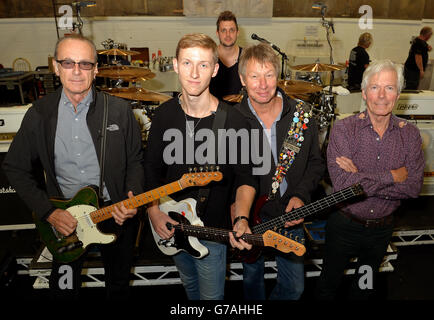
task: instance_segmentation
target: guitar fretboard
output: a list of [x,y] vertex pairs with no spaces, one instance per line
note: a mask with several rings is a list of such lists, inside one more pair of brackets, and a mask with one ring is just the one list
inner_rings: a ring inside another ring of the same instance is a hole
[[139,207],[149,203],[162,197],[167,196],[173,193],[180,191],[182,187],[179,181],[176,181],[157,188],[130,198],[126,199],[122,201],[100,209],[90,213],[90,217],[94,223],[98,223],[113,217],[112,216],[115,206],[119,207],[122,203],[126,208],[130,209]]
[[[181,223],[177,225],[171,225],[176,229],[181,230],[184,234],[202,239],[209,240],[213,240],[222,241],[226,242],[229,241],[229,233],[231,233],[235,236],[236,232],[228,230],[211,227],[207,227],[191,225]],[[250,244],[257,246],[264,246],[263,236],[259,234],[244,234],[239,238]]]
[[344,189],[331,194],[321,199],[309,204],[293,210],[292,211],[257,225],[252,228],[252,232],[256,234],[264,234],[267,230],[271,230],[274,228],[282,228],[287,221],[297,220],[331,207],[339,203],[347,200],[363,193],[362,187],[359,185],[353,185],[355,186],[348,187]]

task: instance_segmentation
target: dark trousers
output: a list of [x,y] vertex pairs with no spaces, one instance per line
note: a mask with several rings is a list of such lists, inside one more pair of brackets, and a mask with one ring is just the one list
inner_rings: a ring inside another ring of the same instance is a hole
[[405,88],[405,89],[410,90],[417,90],[419,85],[420,77],[420,72],[418,68],[418,70],[414,70],[406,68],[404,68]]
[[[350,289],[349,299],[358,300],[368,299],[372,294],[376,286],[376,276],[385,254],[393,232],[393,224],[372,228],[368,228],[357,222],[351,220],[347,217],[338,212],[331,214],[327,222],[326,228],[325,253],[323,261],[323,266],[316,290],[316,298],[320,300],[330,300],[334,299],[341,282],[345,270],[350,259],[357,257],[356,273]],[[361,278],[372,274],[371,285],[366,286],[365,278]],[[370,267],[372,271],[369,275],[366,266]]]
[[[137,231],[137,218],[126,220],[122,227],[116,224],[114,219],[107,220],[97,225],[104,233],[115,233],[118,237],[114,242],[104,245],[94,245],[100,249],[104,267],[105,276],[106,298],[112,300],[121,300],[129,298],[129,289],[130,271],[133,264],[133,259],[134,247]],[[52,262],[52,269],[49,282],[50,292],[52,299],[58,300],[69,299],[78,299],[80,295],[81,281],[81,271],[87,254],[85,254],[78,259],[66,265],[55,261]],[[65,277],[68,270],[72,270],[72,280],[68,284],[72,283],[72,287],[65,284],[70,280]]]

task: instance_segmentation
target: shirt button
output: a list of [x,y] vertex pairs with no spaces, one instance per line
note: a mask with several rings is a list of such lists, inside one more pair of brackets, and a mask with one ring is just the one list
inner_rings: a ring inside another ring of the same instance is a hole
[[78,121],[80,119],[76,118],[75,117],[75,121]]
[[77,153],[77,156],[80,157],[82,155],[79,153]]
[[378,137],[375,139],[378,141],[381,139]]
[[73,137],[76,139],[78,139],[78,136]]
[[377,156],[377,160],[381,159],[380,158],[380,156]]
[[375,211],[372,209],[371,208],[370,213],[373,213]]
[[84,170],[79,171],[83,174],[84,174]]

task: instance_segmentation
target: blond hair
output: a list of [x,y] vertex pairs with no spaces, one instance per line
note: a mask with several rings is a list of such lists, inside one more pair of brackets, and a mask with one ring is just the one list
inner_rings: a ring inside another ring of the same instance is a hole
[[195,33],[193,34],[186,34],[180,39],[176,48],[176,57],[178,60],[180,50],[183,49],[198,47],[212,50],[214,63],[218,63],[218,54],[217,45],[213,39],[207,35],[200,33]]

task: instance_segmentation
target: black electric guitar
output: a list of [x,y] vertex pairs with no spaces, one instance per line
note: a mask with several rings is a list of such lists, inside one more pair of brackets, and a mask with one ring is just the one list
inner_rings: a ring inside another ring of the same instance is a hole
[[[168,223],[168,229],[175,228],[174,236],[169,239],[162,239],[155,231],[150,223],[155,242],[160,250],[167,255],[173,255],[181,251],[185,251],[194,257],[199,259],[205,257],[208,253],[208,249],[199,242],[197,238],[212,241],[229,242],[229,232],[235,236],[235,231],[211,227],[204,227],[203,223],[197,215],[195,210],[196,206],[196,200],[188,198],[178,202],[168,197],[164,197],[160,201],[159,209],[168,215],[180,224],[174,225]],[[292,252],[300,256],[304,254],[306,250],[303,245],[293,240],[287,238],[269,229],[262,234],[244,234],[241,238],[246,242],[255,246],[262,246],[272,247],[278,250],[287,253]]]
[[103,234],[97,227],[97,223],[104,221],[113,217],[112,213],[115,207],[122,204],[127,208],[136,208],[188,187],[199,186],[203,186],[213,181],[220,181],[222,178],[222,173],[218,171],[196,172],[196,171],[183,175],[179,180],[127,199],[103,208],[99,209],[99,200],[96,189],[90,186],[80,189],[73,198],[68,200],[56,199],[50,199],[55,207],[66,210],[77,220],[77,226],[75,232],[69,236],[63,236],[47,221],[39,219],[33,214],[36,226],[40,234],[41,238],[55,259],[60,262],[67,263],[75,260],[84,253],[88,245],[95,243],[105,244],[113,242],[117,237],[113,234]]
[[[300,219],[322,211],[350,199],[364,194],[364,190],[360,184],[356,184],[331,194],[321,199],[296,209],[265,222],[264,223],[260,217],[260,212],[262,208],[268,200],[268,196],[261,196],[256,202],[252,219],[252,224],[251,231],[255,234],[263,234],[268,230],[279,231],[277,230],[284,227],[286,222]],[[261,249],[257,247],[245,252],[241,252],[240,257],[243,261],[250,263],[256,261],[261,251]],[[292,239],[292,234],[283,234]]]

